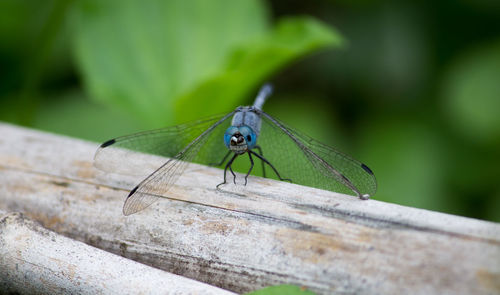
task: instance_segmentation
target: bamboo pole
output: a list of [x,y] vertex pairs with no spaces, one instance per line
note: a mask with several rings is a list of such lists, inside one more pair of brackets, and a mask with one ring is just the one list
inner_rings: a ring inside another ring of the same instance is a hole
[[11,213],[0,216],[0,285],[1,293],[34,294],[204,294],[208,295],[225,294],[229,295],[234,293],[147,266],[93,247],[60,235],[44,228],[19,213]]
[[[248,185],[227,185],[220,191],[215,189],[222,176],[222,170],[193,164],[189,166],[165,199],[136,214],[126,217],[121,213],[124,197],[143,177],[107,174],[94,168],[92,160],[97,144],[8,125],[0,125],[0,183],[4,192],[0,197],[0,209],[21,212],[59,233],[113,253],[171,272],[237,292],[246,292],[270,285],[289,283],[307,287],[321,294],[500,294],[500,224],[390,204],[373,200],[363,201],[351,196],[250,176]],[[145,174],[152,171],[157,163],[151,163],[138,172]]]

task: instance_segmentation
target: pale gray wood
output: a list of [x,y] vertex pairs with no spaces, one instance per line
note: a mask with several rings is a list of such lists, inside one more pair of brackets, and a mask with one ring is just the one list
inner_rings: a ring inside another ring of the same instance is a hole
[[44,228],[19,213],[10,213],[0,217],[0,293],[35,294],[175,294],[226,295],[236,294],[231,292],[157,269],[110,253],[60,235]]
[[[94,168],[91,161],[98,144],[21,128],[5,124],[0,126],[0,184],[4,189],[0,199],[0,209],[23,212],[52,230],[114,253],[178,274],[237,292],[247,291],[274,284],[289,283],[305,286],[321,294],[467,294],[500,294],[500,224],[390,204],[373,200],[363,201],[353,197],[277,181],[251,177],[247,186],[227,184],[220,192],[214,188],[222,179],[222,170],[191,164],[166,198],[140,213],[125,218],[121,212],[123,202],[129,190],[141,180],[141,176],[127,176],[107,174]],[[155,164],[149,164],[141,173],[146,174],[154,169]]]

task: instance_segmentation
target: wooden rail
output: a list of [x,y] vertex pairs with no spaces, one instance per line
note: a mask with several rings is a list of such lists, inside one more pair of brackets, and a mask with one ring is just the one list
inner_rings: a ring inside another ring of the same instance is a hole
[[[268,179],[250,177],[248,186],[226,185],[221,192],[214,188],[221,180],[222,170],[191,164],[165,198],[142,212],[126,217],[121,214],[125,195],[144,177],[107,174],[94,168],[92,163],[97,144],[0,123],[0,210],[21,212],[55,232],[99,248],[157,268],[236,292],[244,292],[275,284],[288,283],[304,286],[320,294],[500,294],[500,224],[390,204],[373,200],[363,201],[353,197]],[[147,174],[153,168],[146,165],[139,174]]]

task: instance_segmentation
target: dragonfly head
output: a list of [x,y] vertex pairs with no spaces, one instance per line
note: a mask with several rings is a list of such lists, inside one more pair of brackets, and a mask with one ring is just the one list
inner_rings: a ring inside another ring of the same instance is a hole
[[234,126],[230,126],[226,131],[224,135],[224,141],[226,146],[231,150],[237,154],[242,154],[251,149],[255,147],[256,143],[256,135],[254,131],[250,127],[246,126],[242,126],[238,127]]

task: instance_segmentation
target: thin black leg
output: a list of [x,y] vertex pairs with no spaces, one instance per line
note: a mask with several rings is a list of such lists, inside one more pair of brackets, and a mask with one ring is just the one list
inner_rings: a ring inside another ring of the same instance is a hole
[[229,168],[234,177],[234,182],[236,177],[233,171],[232,170],[231,166],[233,162],[238,155],[239,154],[234,154],[234,155],[228,162],[225,167],[224,172],[224,181],[216,186],[216,188],[219,188],[219,186],[227,183],[226,180],[227,169]]
[[236,184],[236,180],[235,182],[236,176],[233,170],[232,169],[232,164],[231,166],[230,164],[229,169],[233,176],[233,183]]
[[268,160],[256,153],[250,150],[249,149],[249,153],[251,153],[258,157],[260,159],[271,167],[275,173],[281,181],[287,181],[292,182],[292,180],[290,179],[285,179],[281,177],[279,173],[276,169]]
[[213,166],[220,166],[226,161],[228,157],[231,153],[231,150],[228,150],[228,151],[221,161],[218,163],[211,163],[208,165]]
[[250,152],[248,152],[249,157],[251,164],[250,168],[247,173],[245,177],[245,186],[247,183],[247,179],[252,170],[254,165],[254,161],[253,160]]
[[[263,175],[263,177],[266,178],[265,167],[265,163],[262,161],[261,160]],[[262,157],[263,157],[263,152],[260,146],[256,145],[255,147],[259,152]]]

